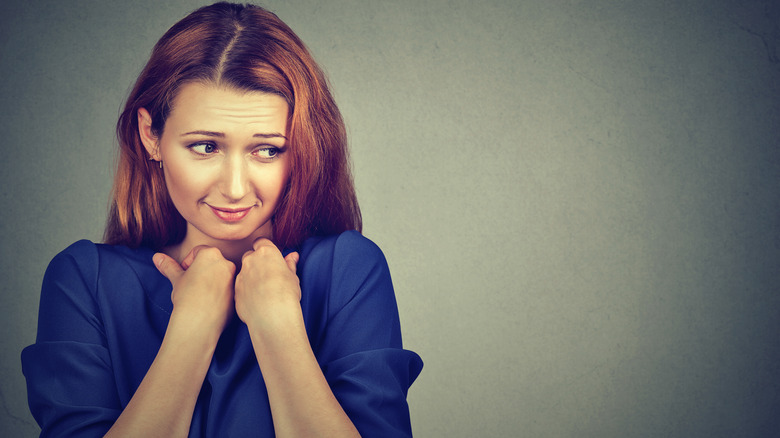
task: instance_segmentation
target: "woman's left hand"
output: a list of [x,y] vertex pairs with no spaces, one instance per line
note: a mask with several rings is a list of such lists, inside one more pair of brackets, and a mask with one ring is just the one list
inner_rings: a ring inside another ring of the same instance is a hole
[[270,240],[263,238],[254,242],[252,251],[248,251],[242,258],[242,265],[235,281],[235,303],[237,314],[247,326],[266,387],[277,437],[321,436],[360,437],[357,431],[335,397],[325,378],[309,343],[300,303],[301,291],[296,269],[299,258],[298,253],[290,253],[285,258]]
[[242,265],[235,282],[235,305],[238,316],[247,326],[256,327],[262,331],[273,330],[297,319],[296,314],[300,314],[301,291],[298,277],[296,275],[296,267],[300,256],[296,251],[284,257],[275,245],[269,239],[261,238],[254,242],[252,251],[245,253],[242,258]]

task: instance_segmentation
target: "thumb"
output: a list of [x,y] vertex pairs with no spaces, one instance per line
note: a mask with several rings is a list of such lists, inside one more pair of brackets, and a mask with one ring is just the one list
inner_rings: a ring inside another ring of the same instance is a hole
[[297,264],[300,258],[299,253],[295,252],[291,252],[293,253],[288,254],[284,259],[288,267],[294,275],[295,273],[296,275],[297,268]]
[[153,261],[159,272],[171,281],[172,284],[181,276],[184,271],[177,261],[171,257],[163,253],[156,253],[153,257]]

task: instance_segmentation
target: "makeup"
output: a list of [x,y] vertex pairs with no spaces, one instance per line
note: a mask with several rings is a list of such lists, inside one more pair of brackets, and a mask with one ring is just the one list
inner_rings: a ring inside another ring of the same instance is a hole
[[244,218],[251,210],[252,207],[242,208],[229,208],[215,207],[209,205],[209,206],[217,217],[224,221],[229,222],[237,222]]

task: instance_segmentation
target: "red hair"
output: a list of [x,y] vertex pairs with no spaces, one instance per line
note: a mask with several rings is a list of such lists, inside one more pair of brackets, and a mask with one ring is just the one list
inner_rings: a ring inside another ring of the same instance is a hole
[[162,170],[149,157],[139,138],[137,111],[143,107],[151,114],[153,135],[161,136],[177,90],[186,83],[201,82],[230,86],[237,89],[273,93],[285,98],[290,108],[289,131],[291,162],[290,178],[273,218],[274,240],[279,247],[294,248],[310,236],[333,234],[348,230],[362,230],[361,216],[350,172],[345,127],[339,111],[331,95],[324,75],[298,37],[276,15],[257,6],[217,3],[195,11],[171,27],[156,44],[149,60],[136,82],[117,124],[120,155],[112,194],[113,198],[104,237],[105,243],[158,248],[181,242],[186,232],[186,222],[177,211],[169,197]]

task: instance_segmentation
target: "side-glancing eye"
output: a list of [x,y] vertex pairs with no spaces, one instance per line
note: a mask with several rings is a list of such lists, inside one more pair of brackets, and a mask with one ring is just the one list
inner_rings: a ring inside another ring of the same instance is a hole
[[206,143],[195,143],[189,146],[188,145],[189,149],[198,154],[203,155],[209,155],[214,153],[217,149],[216,145],[212,143],[204,142]]
[[284,150],[283,148],[274,147],[270,146],[264,146],[255,150],[253,153],[255,156],[262,160],[266,160],[270,161],[278,157]]

